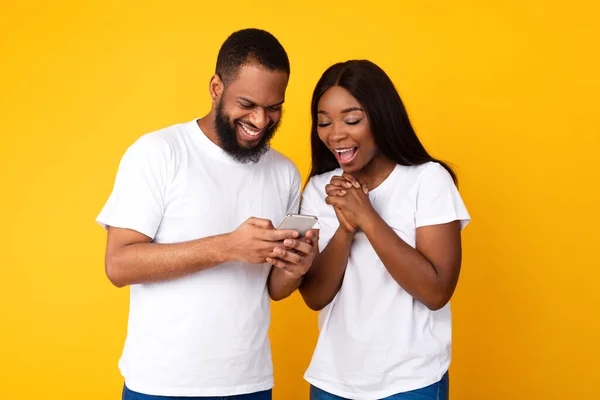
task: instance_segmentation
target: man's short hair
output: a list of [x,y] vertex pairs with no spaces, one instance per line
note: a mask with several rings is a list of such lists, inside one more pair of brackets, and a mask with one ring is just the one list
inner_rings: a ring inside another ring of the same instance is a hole
[[280,42],[270,33],[260,29],[250,28],[235,32],[228,37],[222,45],[218,54],[216,68],[216,73],[221,79],[226,87],[236,79],[242,66],[251,63],[255,63],[270,70],[284,72],[289,75],[290,71],[290,66],[287,54]]

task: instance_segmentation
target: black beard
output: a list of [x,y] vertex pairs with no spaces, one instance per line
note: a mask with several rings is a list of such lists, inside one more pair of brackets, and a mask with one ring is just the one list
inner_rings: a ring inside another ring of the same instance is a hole
[[260,159],[268,150],[270,141],[279,126],[279,121],[268,126],[265,130],[264,134],[256,145],[252,147],[243,147],[238,141],[236,129],[239,119],[232,122],[228,115],[226,115],[223,109],[223,104],[222,100],[217,104],[214,126],[219,140],[219,144],[222,149],[235,160],[240,163],[257,163]]

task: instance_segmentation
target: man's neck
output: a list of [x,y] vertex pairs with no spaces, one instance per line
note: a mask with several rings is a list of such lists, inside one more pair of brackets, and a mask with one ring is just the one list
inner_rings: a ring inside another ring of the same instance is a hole
[[197,123],[202,132],[214,143],[221,148],[220,142],[217,135],[214,123],[215,119],[213,109],[211,112],[206,115],[198,120]]

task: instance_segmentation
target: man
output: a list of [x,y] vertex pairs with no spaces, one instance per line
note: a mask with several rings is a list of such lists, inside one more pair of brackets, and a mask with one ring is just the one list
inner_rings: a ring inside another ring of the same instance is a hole
[[300,176],[293,162],[267,146],[280,121],[290,69],[287,54],[275,37],[263,30],[247,29],[233,33],[223,44],[218,55],[215,75],[210,80],[211,112],[201,119],[173,126],[142,136],[126,152],[121,161],[112,194],[96,220],[107,228],[106,273],[111,282],[118,287],[131,285],[128,334],[119,366],[125,379],[123,399],[236,397],[249,400],[270,399],[273,382],[271,354],[268,333],[270,317],[269,296],[276,301],[288,297],[298,286],[316,253],[317,231],[310,231],[305,238],[298,238],[298,232],[273,229],[288,212],[298,212]]

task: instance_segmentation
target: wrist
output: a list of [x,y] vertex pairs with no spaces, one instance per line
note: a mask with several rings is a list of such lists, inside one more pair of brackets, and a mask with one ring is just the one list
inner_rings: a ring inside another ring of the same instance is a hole
[[360,229],[366,234],[374,230],[377,222],[380,218],[379,214],[372,208],[369,211],[364,213],[359,225]]
[[227,262],[241,261],[240,260],[235,251],[232,239],[230,233],[215,236],[216,259],[217,263],[221,264]]
[[307,271],[303,273],[293,273],[288,271],[282,270],[284,274],[285,278],[289,283],[293,283],[300,282],[302,281],[304,276]]
[[356,231],[351,231],[345,228],[343,224],[340,224],[335,233],[336,236],[343,238],[343,239],[348,241],[352,241]]

